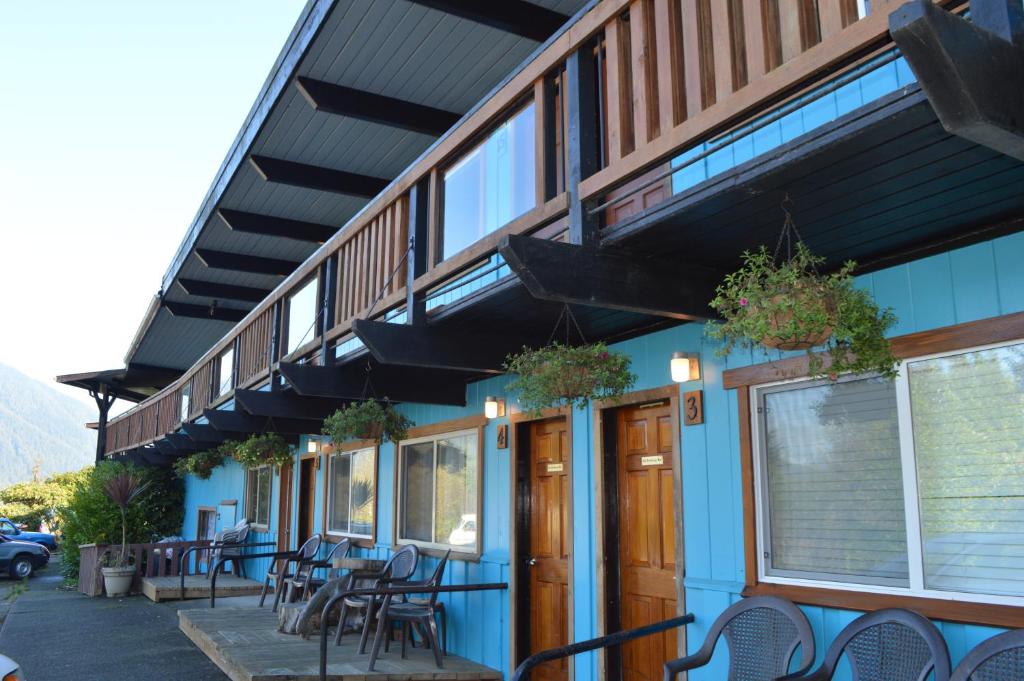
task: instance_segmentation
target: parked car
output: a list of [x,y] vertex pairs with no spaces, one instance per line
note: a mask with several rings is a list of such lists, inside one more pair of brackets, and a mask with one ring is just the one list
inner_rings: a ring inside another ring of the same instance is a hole
[[20,668],[14,661],[4,655],[0,655],[0,680],[5,681],[25,681],[21,673]]
[[9,519],[5,518],[0,518],[0,535],[2,535],[22,541],[34,542],[45,546],[52,552],[57,550],[57,544],[55,535],[48,533],[26,531]]
[[12,579],[27,579],[33,572],[46,566],[50,558],[50,552],[45,546],[32,542],[16,540],[0,535],[0,573],[6,572]]

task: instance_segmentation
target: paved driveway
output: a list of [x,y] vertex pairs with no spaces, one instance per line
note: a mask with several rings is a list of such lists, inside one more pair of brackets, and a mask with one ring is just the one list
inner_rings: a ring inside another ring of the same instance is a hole
[[[125,599],[91,598],[78,593],[58,590],[62,580],[54,565],[29,581],[30,589],[16,598],[0,628],[0,652],[18,661],[30,681],[65,681],[69,679],[120,681],[127,678],[142,678],[172,681],[227,681],[227,677],[178,630],[176,603],[154,604],[140,595]],[[0,577],[0,592],[6,591],[13,583]]]

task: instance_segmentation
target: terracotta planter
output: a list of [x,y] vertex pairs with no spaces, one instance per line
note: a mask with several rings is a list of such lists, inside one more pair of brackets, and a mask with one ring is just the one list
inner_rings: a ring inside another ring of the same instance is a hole
[[[792,337],[783,337],[769,334],[760,340],[761,344],[768,348],[789,351],[807,350],[824,344],[832,336],[833,330],[831,326],[827,326],[818,333],[802,330],[796,335]],[[804,289],[795,293],[799,298],[796,302],[796,306],[806,309],[816,308],[817,313],[829,315],[834,314],[834,304],[830,299],[818,292]],[[769,322],[769,327],[773,332],[785,328],[792,322],[794,315],[793,310],[785,310],[773,315]],[[778,294],[771,299],[774,305],[786,299],[789,294]]]
[[[557,396],[569,400],[592,393],[595,387],[595,381],[589,368],[580,366],[581,367],[564,367],[555,383]],[[545,367],[543,371],[554,371],[550,367]]]
[[102,572],[104,579],[104,585],[107,597],[111,598],[129,595],[132,583],[136,570],[135,566],[128,566],[126,567],[106,567],[102,568]]
[[358,439],[379,441],[381,439],[383,432],[383,426],[379,423],[375,423],[370,425],[356,436]]

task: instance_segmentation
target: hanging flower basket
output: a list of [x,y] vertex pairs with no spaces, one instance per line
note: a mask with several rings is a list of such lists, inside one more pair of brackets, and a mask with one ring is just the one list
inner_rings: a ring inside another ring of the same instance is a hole
[[[759,346],[784,351],[804,350],[808,353],[810,374],[815,377],[828,376],[834,380],[839,374],[876,372],[890,378],[896,376],[898,365],[885,334],[897,321],[891,309],[880,310],[869,292],[856,287],[852,275],[856,263],[849,261],[833,274],[819,275],[816,269],[825,259],[815,255],[799,240],[791,257],[779,264],[763,245],[757,252],[743,252],[743,267],[726,277],[710,304],[723,318],[724,322],[710,322],[705,329],[709,337],[725,342],[716,354],[727,356],[736,346],[751,347]],[[824,352],[813,352],[812,348],[821,348]]]
[[183,478],[190,473],[201,479],[205,480],[210,478],[214,469],[222,465],[227,457],[231,457],[240,444],[233,441],[226,441],[213,449],[201,452],[174,461],[173,467],[177,475]]
[[522,352],[508,357],[505,363],[506,371],[517,375],[507,388],[518,395],[518,401],[526,411],[535,414],[546,408],[572,405],[582,409],[593,399],[613,399],[621,396],[636,382],[636,376],[630,370],[630,358],[622,353],[609,351],[603,342],[575,347],[556,343],[536,350],[524,348]]
[[347,440],[371,440],[380,445],[385,439],[397,444],[402,440],[406,439],[409,428],[415,425],[409,418],[397,411],[386,398],[382,403],[372,399],[354,403],[333,413],[324,421],[322,433],[330,437],[335,444]]
[[281,436],[275,433],[266,433],[251,436],[234,449],[233,456],[239,463],[247,468],[256,468],[263,465],[282,466],[293,462],[293,456],[290,446]]

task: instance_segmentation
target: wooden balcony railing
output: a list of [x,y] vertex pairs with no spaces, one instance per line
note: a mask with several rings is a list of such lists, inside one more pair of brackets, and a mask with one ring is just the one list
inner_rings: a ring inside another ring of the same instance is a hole
[[[333,308],[319,315],[315,338],[293,352],[288,359],[317,357],[322,347],[350,339],[352,321],[371,312],[376,317],[427,294],[494,256],[500,239],[509,234],[534,234],[547,237],[563,232],[570,199],[565,182],[564,92],[551,83],[563,84],[567,59],[577,53],[599,61],[602,156],[598,170],[579,182],[575,197],[590,204],[619,192],[628,197],[631,184],[690,147],[726,131],[768,107],[793,96],[890,45],[887,16],[900,0],[873,0],[871,15],[858,20],[856,0],[601,0],[548,42],[534,57],[436,143],[278,287],[174,384],[109,423],[108,451],[121,451],[156,439],[179,427],[183,386],[190,385],[189,418],[196,418],[213,403],[218,357],[228,346],[236,348],[235,386],[252,387],[266,379],[282,354],[278,341],[285,298],[310,277],[332,274]],[[444,169],[530,97],[541,114],[536,116],[536,207],[442,262],[438,252]],[[415,247],[427,251],[426,270],[417,271],[409,292],[407,270],[415,260],[408,247],[415,215],[426,221],[426,239]]]

